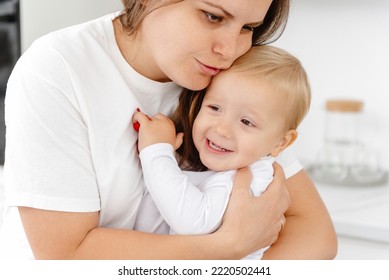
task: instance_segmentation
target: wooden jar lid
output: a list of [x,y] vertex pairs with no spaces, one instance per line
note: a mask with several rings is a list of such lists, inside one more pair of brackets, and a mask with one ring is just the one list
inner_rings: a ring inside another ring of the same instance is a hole
[[326,105],[326,109],[327,111],[340,112],[359,112],[362,110],[363,106],[363,102],[358,100],[346,99],[334,99],[330,100],[327,100]]

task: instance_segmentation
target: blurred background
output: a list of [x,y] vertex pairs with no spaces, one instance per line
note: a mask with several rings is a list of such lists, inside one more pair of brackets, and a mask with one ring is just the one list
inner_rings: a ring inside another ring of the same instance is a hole
[[291,15],[285,32],[275,44],[288,50],[299,57],[306,69],[310,78],[313,98],[310,111],[300,130],[301,136],[297,144],[297,149],[301,158],[309,162],[313,162],[324,139],[325,115],[325,101],[334,98],[349,98],[364,101],[363,116],[360,123],[360,140],[367,145],[380,151],[379,160],[382,167],[389,168],[389,162],[389,102],[389,0],[374,0],[370,1],[356,0],[329,0],[325,1],[313,0],[292,0]]
[[[319,172],[311,174],[332,216],[339,239],[339,251],[337,259],[389,259],[389,185],[387,181],[387,172],[389,168],[389,78],[389,1],[383,0],[364,1],[360,0],[293,0],[290,18],[284,34],[274,44],[286,49],[297,56],[301,60],[309,75],[312,89],[312,102],[310,111],[299,129],[300,135],[295,146],[298,156],[309,170]],[[361,102],[363,106],[359,112],[331,112],[326,109],[327,100],[343,99]],[[348,137],[359,145],[352,147],[349,142],[335,150],[328,150],[326,139],[333,137],[336,132],[340,138]],[[323,166],[323,152],[326,161],[335,162],[355,171],[344,175],[339,168],[329,170],[337,174],[332,176],[317,167]],[[355,130],[352,135],[348,135],[351,129]],[[365,168],[360,168],[362,162]]]
[[[274,44],[287,50],[298,57],[302,62],[309,75],[312,89],[312,102],[310,111],[300,127],[298,140],[294,147],[296,153],[312,175],[333,219],[340,241],[338,259],[389,259],[389,185],[387,181],[387,172],[389,168],[389,69],[389,0],[365,0],[293,0],[289,21],[284,33]],[[25,51],[36,38],[51,31],[97,17],[121,9],[121,0],[66,0],[0,0],[0,97],[4,98],[5,82],[18,56]],[[347,130],[355,126],[351,139],[359,145],[350,153],[342,153],[351,146],[347,144],[334,152],[327,149],[328,127],[335,128],[340,137],[344,136]],[[326,108],[326,102],[333,99],[343,99],[361,102],[362,108],[355,112],[336,112],[334,118]],[[343,166],[335,172],[342,169],[346,160],[347,170],[354,170],[349,177],[329,176],[318,168],[327,163],[328,153],[333,153],[337,156],[336,163]],[[0,157],[3,158],[4,142],[3,106],[0,106]],[[363,162],[365,169],[359,168]]]

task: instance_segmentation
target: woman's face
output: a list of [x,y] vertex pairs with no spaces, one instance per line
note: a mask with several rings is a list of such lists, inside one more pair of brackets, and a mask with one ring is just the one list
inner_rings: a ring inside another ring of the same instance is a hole
[[204,89],[210,82],[212,77],[222,69],[229,68],[234,61],[251,47],[252,41],[252,28],[261,24],[272,1],[266,0],[185,0],[167,5],[157,9],[145,17],[138,38],[138,46],[134,68],[149,78],[162,82],[173,81],[182,86],[194,90]]

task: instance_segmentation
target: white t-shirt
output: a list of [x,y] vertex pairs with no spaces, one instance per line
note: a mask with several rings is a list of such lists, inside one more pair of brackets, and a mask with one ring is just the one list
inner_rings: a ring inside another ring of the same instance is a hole
[[[229,200],[233,185],[233,180],[237,170],[214,172],[210,171],[202,172],[182,172],[178,166],[173,147],[166,143],[159,143],[147,147],[141,151],[139,155],[141,160],[146,190],[141,203],[135,225],[136,230],[166,234],[206,234],[215,231],[221,224],[223,216]],[[250,188],[253,195],[258,196],[264,192],[273,179],[274,170],[272,164],[276,158],[269,156],[261,159],[249,166],[253,176]],[[268,248],[264,248],[246,257],[246,259],[261,259],[264,251]],[[204,180],[198,184],[193,184],[191,177],[204,177]]]
[[169,115],[174,111],[181,88],[173,83],[161,83],[150,80],[135,72],[122,57],[115,40],[112,19],[117,15],[109,15],[99,19],[49,34],[37,40],[18,62],[8,82],[5,105],[5,115],[7,128],[6,157],[4,170],[6,205],[2,232],[0,236],[0,252],[7,258],[32,258],[15,206],[26,206],[50,210],[77,212],[87,212],[100,211],[100,226],[111,227],[132,229],[143,192],[143,179],[136,146],[137,134],[132,128],[132,116],[137,107],[151,116],[159,112]]
[[[112,14],[89,22],[49,34],[37,40],[20,58],[8,82],[5,103],[5,119],[7,127],[4,174],[5,194],[6,199],[2,227],[0,231],[0,258],[13,259],[24,259],[33,257],[18,214],[17,206],[26,206],[50,210],[74,212],[89,212],[100,211],[100,226],[129,229],[133,228],[138,209],[142,196],[144,184],[136,146],[137,134],[132,128],[132,116],[138,106],[146,114],[153,115],[159,112],[169,115],[174,111],[181,88],[173,83],[160,83],[145,78],[132,69],[123,58],[116,43],[112,21],[117,14]],[[286,166],[286,170],[299,170],[299,163],[292,156]]]

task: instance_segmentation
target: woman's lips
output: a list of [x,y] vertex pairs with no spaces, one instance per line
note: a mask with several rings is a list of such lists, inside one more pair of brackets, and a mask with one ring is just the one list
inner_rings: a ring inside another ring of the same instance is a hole
[[201,71],[205,74],[211,76],[217,75],[220,71],[220,68],[217,68],[209,66],[204,64],[199,61],[198,62],[200,66]]

